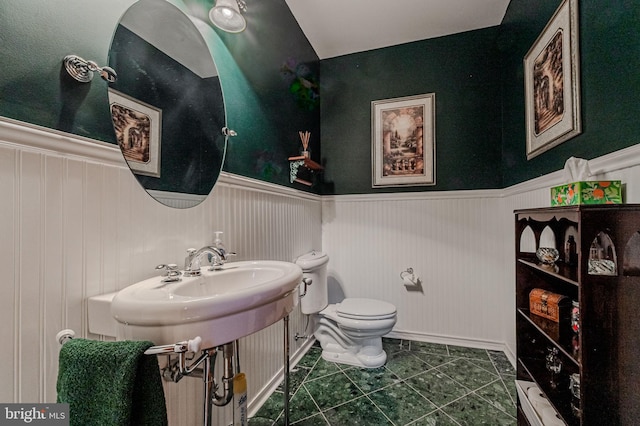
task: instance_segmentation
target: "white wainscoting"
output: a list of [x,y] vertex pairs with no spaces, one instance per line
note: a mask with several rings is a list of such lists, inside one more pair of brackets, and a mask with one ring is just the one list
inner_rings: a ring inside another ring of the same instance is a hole
[[[154,267],[161,262],[182,264],[188,247],[199,247],[213,242],[214,231],[223,230],[226,247],[238,253],[237,260],[262,259],[291,261],[299,255],[321,246],[321,202],[318,196],[223,173],[212,194],[199,206],[187,210],[173,209],[161,205],[146,194],[129,171],[116,147],[28,126],[8,120],[0,120],[0,267],[3,282],[0,286],[0,338],[2,342],[0,372],[0,402],[55,402],[59,345],[55,340],[56,332],[69,327],[80,337],[101,339],[88,333],[86,300],[89,296],[117,290],[155,274]],[[281,322],[240,341],[241,366],[248,378],[250,401],[261,398],[283,367],[283,326]],[[200,379],[184,378],[180,383],[165,385],[171,425],[202,425],[202,383]],[[303,332],[303,318],[297,308],[291,316],[290,333]],[[230,409],[214,409],[214,424],[225,425],[230,421]],[[293,355],[304,342],[291,340]]]
[[[351,195],[323,197],[323,249],[330,255],[329,272],[333,293],[353,297],[371,297],[392,302],[398,309],[398,319],[393,335],[419,340],[505,350],[513,362],[515,351],[515,304],[514,281],[515,275],[513,210],[523,208],[550,206],[550,187],[563,183],[563,171],[558,171],[503,190],[491,190]],[[589,161],[593,179],[619,179],[626,183],[625,203],[640,202],[640,158],[640,148],[638,145]],[[407,291],[399,275],[409,267],[421,278],[424,293]]]

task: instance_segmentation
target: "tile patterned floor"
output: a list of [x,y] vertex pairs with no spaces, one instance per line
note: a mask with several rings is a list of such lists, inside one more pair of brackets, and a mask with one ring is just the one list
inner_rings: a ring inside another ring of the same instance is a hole
[[[463,425],[516,425],[516,407],[515,372],[503,352],[394,339],[382,339],[388,358],[386,365],[377,369],[363,369],[325,361],[321,356],[321,348],[315,343],[290,374],[290,424],[301,426],[330,425],[334,426],[357,425],[371,426],[386,425],[404,426]],[[249,422],[250,426],[283,425],[283,395],[280,387],[265,403]]]

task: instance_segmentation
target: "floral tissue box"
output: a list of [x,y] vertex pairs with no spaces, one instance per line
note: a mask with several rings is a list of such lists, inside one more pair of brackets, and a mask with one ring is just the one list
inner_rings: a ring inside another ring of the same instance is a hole
[[554,187],[551,188],[551,206],[560,206],[586,204],[622,204],[622,184],[618,179],[613,181],[580,181]]

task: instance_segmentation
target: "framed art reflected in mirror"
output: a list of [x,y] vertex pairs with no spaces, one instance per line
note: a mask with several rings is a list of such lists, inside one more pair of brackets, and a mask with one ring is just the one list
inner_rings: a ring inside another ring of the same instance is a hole
[[108,92],[110,108],[117,142],[130,169],[135,173],[149,176],[160,177],[160,173],[161,120],[162,114],[161,110],[110,88]]

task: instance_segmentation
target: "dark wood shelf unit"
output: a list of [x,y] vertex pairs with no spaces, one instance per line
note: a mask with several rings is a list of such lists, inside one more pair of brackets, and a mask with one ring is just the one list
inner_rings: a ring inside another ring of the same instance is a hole
[[[576,206],[515,210],[517,374],[518,379],[535,382],[568,425],[637,425],[640,418],[640,205],[583,205]],[[578,303],[580,309],[579,334],[571,330],[570,319],[562,319],[557,323],[532,314],[529,309],[529,294],[535,287],[563,295]],[[551,234],[561,257],[553,266],[541,264],[533,253],[524,249],[533,245],[538,249],[544,234],[547,242]],[[565,262],[563,249],[569,233],[575,237],[578,254],[576,265]],[[554,348],[562,364],[561,373],[553,374],[547,370],[546,356]],[[602,275],[593,273],[602,258],[616,267],[615,275]],[[573,397],[569,387],[569,377],[574,373],[580,375],[580,399]],[[518,425],[530,425],[519,403]]]

